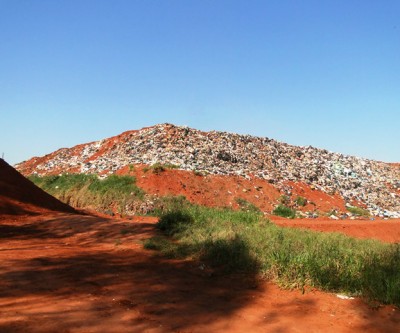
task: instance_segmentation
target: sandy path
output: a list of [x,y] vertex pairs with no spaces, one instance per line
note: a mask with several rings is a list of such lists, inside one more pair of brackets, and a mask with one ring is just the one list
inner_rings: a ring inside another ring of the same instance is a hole
[[272,283],[261,282],[252,277],[209,275],[208,269],[202,270],[197,262],[164,259],[154,252],[143,249],[142,241],[154,234],[154,219],[128,220],[114,220],[98,217],[65,214],[61,213],[45,216],[0,218],[0,332],[215,332],[398,332],[400,325],[400,311],[389,306],[372,309],[360,300],[342,300],[335,295],[314,291],[306,292],[281,290]]

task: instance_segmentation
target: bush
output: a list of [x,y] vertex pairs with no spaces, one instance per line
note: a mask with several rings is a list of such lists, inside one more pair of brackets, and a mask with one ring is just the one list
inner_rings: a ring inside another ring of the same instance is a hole
[[181,195],[177,196],[167,196],[156,198],[154,202],[154,207],[148,214],[148,215],[161,217],[164,214],[189,207],[191,204],[186,198],[185,196]]
[[279,201],[281,204],[286,205],[290,203],[290,197],[287,195],[281,195],[278,200],[279,200]]
[[207,261],[211,265],[216,267],[221,266],[226,272],[243,271],[253,272],[256,271],[259,265],[258,261],[252,254],[247,242],[238,235],[235,235],[235,237],[231,239],[218,239],[207,242],[204,247],[205,249],[200,259]]
[[296,205],[300,207],[304,207],[307,203],[307,199],[303,197],[299,196],[295,199],[295,201]]
[[168,164],[162,164],[158,162],[156,163],[143,169],[145,171],[143,172],[148,172],[150,170],[155,174],[159,174],[167,170],[168,169],[175,169],[179,168],[179,166],[172,164],[166,163]]
[[190,227],[194,220],[192,216],[189,213],[177,210],[175,211],[169,212],[161,216],[158,223],[157,222],[157,227],[167,235],[171,236],[181,232]]
[[150,168],[154,174],[160,174],[160,173],[165,171],[166,169],[166,167],[158,163],[155,164],[150,167]]
[[197,176],[203,177],[207,175],[207,172],[206,171],[194,170],[193,169],[193,173],[196,177]]
[[275,215],[284,217],[294,219],[296,215],[296,211],[284,205],[280,204],[274,209],[272,213]]
[[253,204],[246,200],[241,198],[236,198],[235,200],[239,206],[241,210],[249,212],[256,212],[260,213],[261,212],[260,209]]

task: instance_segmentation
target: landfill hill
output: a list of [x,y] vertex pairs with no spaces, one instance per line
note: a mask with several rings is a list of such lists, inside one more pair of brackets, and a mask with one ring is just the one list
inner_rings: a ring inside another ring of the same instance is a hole
[[[148,184],[148,189],[157,192],[155,187],[165,188],[169,194],[183,194],[194,201],[198,201],[207,193],[211,196],[208,201],[216,200],[220,197],[226,197],[225,204],[236,205],[231,202],[238,198],[239,183],[248,182],[239,195],[259,207],[258,202],[268,201],[270,206],[275,206],[283,195],[288,196],[292,203],[296,195],[301,195],[307,199],[306,214],[311,211],[311,203],[317,209],[320,202],[331,203],[332,208],[340,211],[345,210],[345,205],[353,205],[367,208],[373,216],[400,218],[400,171],[399,164],[376,161],[353,156],[349,156],[310,146],[303,147],[286,144],[269,138],[215,131],[207,132],[170,124],[160,124],[154,126],[126,132],[114,137],[69,148],[63,148],[42,157],[36,157],[15,165],[16,169],[26,176],[33,174],[45,175],[64,173],[93,173],[103,176],[114,173],[140,173],[139,186]],[[154,175],[156,181],[151,182],[143,171],[143,165],[151,166],[158,163],[164,165],[172,165],[178,167],[160,175]],[[217,189],[208,192],[204,187],[215,186],[214,179],[218,179],[220,189],[225,179],[228,183],[234,179],[236,193],[232,193],[232,186],[225,187],[223,193]],[[160,177],[171,184],[165,184],[160,181]]]
[[71,207],[63,203],[42,190],[32,183],[2,159],[0,159],[0,215],[31,215],[42,214],[47,211],[55,211],[72,213],[76,211]]

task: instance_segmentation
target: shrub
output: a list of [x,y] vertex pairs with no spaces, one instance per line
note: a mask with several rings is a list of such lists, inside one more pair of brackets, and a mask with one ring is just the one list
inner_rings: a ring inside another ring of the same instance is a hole
[[193,224],[194,219],[189,213],[178,210],[169,212],[161,216],[158,223],[157,222],[157,227],[167,235],[171,236],[183,231],[189,227],[192,222]]
[[281,204],[286,205],[290,203],[290,197],[287,195],[281,195],[278,200],[279,200],[279,201]]
[[246,200],[241,198],[236,198],[235,200],[238,204],[241,210],[250,212],[261,212],[260,209],[253,204]]
[[231,239],[218,239],[209,241],[204,245],[205,250],[201,256],[201,258],[209,263],[213,266],[222,266],[226,272],[243,271],[248,271],[253,272],[257,270],[259,263],[257,259],[252,254],[247,241],[243,239],[238,235],[236,235]]
[[193,174],[196,176],[198,176],[202,177],[207,175],[207,173],[205,171],[193,170]]
[[166,167],[161,164],[157,163],[153,165],[152,165],[150,169],[151,169],[154,174],[160,174],[160,173],[165,171],[166,169]]
[[275,215],[293,219],[296,215],[296,211],[284,205],[280,204],[274,209],[272,213]]
[[338,215],[338,211],[336,209],[332,209],[325,214],[328,216],[333,216],[331,215],[336,216]]
[[154,174],[159,174],[167,170],[168,169],[175,169],[179,168],[179,166],[172,164],[166,163],[168,164],[163,164],[158,162],[148,167],[146,167],[142,170],[147,173],[150,169]]
[[152,210],[148,212],[148,215],[161,217],[164,214],[175,211],[180,209],[184,209],[192,204],[187,200],[185,196],[181,195],[177,196],[166,196],[162,197],[156,198],[155,197],[153,209]]
[[299,196],[295,199],[295,201],[296,205],[300,207],[304,207],[307,203],[307,199],[303,197]]

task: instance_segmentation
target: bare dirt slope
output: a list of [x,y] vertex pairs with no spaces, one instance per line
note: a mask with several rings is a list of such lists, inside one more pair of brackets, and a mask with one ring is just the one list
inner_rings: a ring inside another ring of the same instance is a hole
[[[214,207],[228,207],[239,208],[238,199],[243,199],[259,208],[262,211],[271,211],[277,205],[282,194],[278,189],[266,180],[255,177],[244,178],[244,177],[228,175],[198,175],[193,172],[184,170],[168,169],[159,173],[155,173],[150,170],[146,172],[147,166],[141,165],[135,165],[132,171],[129,167],[125,167],[118,171],[117,174],[127,174],[135,177],[137,185],[149,194],[160,196],[175,195],[183,195],[190,201],[196,204]],[[326,211],[333,209],[340,211],[346,211],[345,202],[338,194],[328,194],[303,183],[286,182],[286,185],[291,187],[292,191],[292,197],[302,196],[308,199],[307,205],[295,208],[300,211]]]
[[6,214],[16,215],[42,213],[49,210],[54,211],[70,212],[72,213],[76,211],[73,208],[56,199],[39,188],[28,180],[2,159],[0,159],[0,216]]
[[281,290],[273,284],[257,280],[254,276],[225,276],[191,261],[169,260],[143,248],[143,240],[154,235],[154,219],[117,220],[100,217],[56,213],[52,215],[26,217],[16,216],[0,221],[0,332],[72,332],[245,332],[397,332],[400,324],[400,311],[390,306],[372,307],[360,300],[339,299],[336,295],[313,291],[306,292]]

